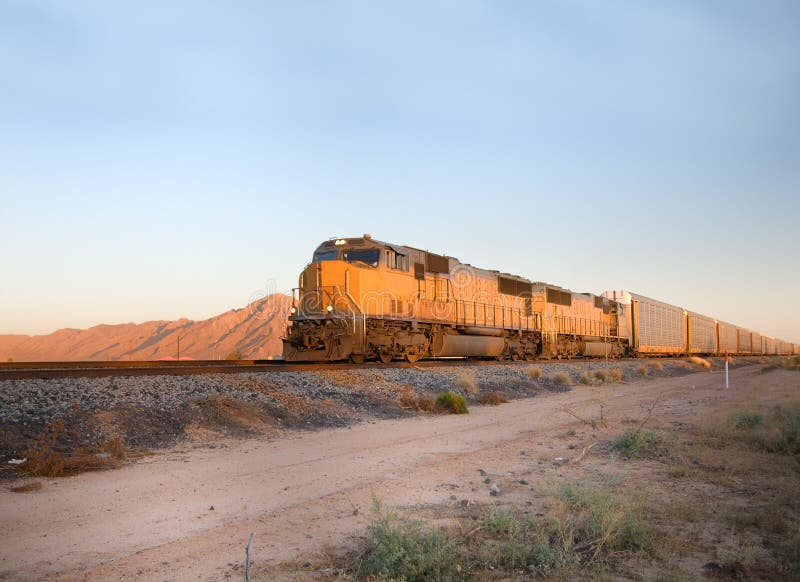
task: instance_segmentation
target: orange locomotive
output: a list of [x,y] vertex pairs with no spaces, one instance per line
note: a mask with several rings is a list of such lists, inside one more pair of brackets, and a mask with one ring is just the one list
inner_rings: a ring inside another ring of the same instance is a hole
[[293,306],[284,346],[284,358],[291,361],[378,360],[385,362],[401,358],[412,362],[424,357],[492,357],[500,359],[533,359],[537,357],[612,356],[623,355],[629,342],[620,333],[617,301],[586,293],[575,293],[556,286],[530,281],[521,277],[473,267],[455,259],[414,248],[381,242],[365,235],[359,238],[344,238],[324,242],[315,251],[311,262],[300,275],[299,287],[293,294]]

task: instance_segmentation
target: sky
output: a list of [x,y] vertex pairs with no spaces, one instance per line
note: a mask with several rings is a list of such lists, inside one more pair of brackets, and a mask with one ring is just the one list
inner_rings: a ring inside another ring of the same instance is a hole
[[316,245],[327,238],[371,233],[375,238],[455,256],[468,263],[584,291],[629,290],[790,341],[800,342],[800,4],[795,1],[506,1],[376,2],[156,1],[115,2],[0,0],[0,333],[46,334],[59,328],[186,317],[200,320],[240,306],[263,292],[291,290]]

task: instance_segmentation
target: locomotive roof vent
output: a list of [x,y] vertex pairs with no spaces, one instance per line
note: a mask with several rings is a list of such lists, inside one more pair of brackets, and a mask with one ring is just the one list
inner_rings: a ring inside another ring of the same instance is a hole
[[366,233],[363,236],[363,238],[368,240],[372,238],[371,235],[372,234]]

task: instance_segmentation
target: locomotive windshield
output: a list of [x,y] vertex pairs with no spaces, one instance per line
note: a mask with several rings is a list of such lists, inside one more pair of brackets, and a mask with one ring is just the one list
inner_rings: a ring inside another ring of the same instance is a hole
[[334,250],[326,251],[318,251],[314,253],[313,260],[312,262],[326,261],[333,260],[337,260],[339,253],[338,249]]
[[343,260],[350,262],[362,262],[370,266],[377,267],[380,255],[380,249],[369,249],[367,250],[347,250],[343,252]]

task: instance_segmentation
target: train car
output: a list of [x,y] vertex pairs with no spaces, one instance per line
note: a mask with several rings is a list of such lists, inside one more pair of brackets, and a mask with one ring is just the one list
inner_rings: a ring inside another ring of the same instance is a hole
[[293,307],[283,344],[283,358],[290,361],[379,360],[386,362],[400,358],[415,361],[423,357],[487,357],[519,359],[607,354],[612,356],[624,353],[626,344],[618,329],[617,305],[612,301],[586,293],[576,293],[553,285],[532,282],[522,277],[473,267],[450,257],[411,247],[378,241],[365,234],[358,238],[331,239],[320,244],[299,279],[299,287],[293,291]]
[[733,354],[737,353],[738,341],[736,326],[726,323],[718,321],[717,324],[717,341],[720,354]]
[[764,342],[764,355],[774,355],[776,352],[776,344],[775,339],[768,336],[763,336]]
[[716,326],[716,321],[712,318],[692,312],[687,312],[686,316],[687,320],[687,353],[692,354],[697,354],[712,355],[718,353]]
[[628,347],[634,355],[677,355],[686,353],[686,322],[685,311],[681,308],[624,290],[613,290],[604,292],[605,297],[620,304],[620,328],[627,332]]
[[750,354],[753,352],[752,345],[752,335],[750,331],[742,328],[736,327],[737,341],[737,346],[736,353],[744,355]]
[[763,342],[762,335],[754,331],[752,335],[752,339],[753,353],[756,354],[763,354]]

